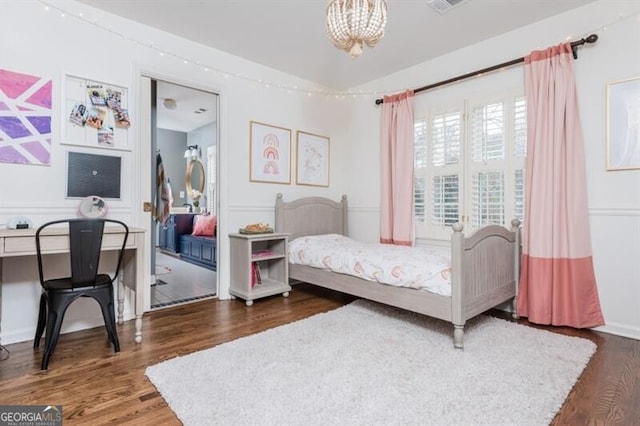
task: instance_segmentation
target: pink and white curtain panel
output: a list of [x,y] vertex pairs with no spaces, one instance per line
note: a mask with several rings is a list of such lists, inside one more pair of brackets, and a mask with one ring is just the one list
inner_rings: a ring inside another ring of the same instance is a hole
[[525,85],[528,107],[528,136],[525,190],[526,218],[523,227],[523,259],[517,310],[519,314],[534,323],[571,326],[581,328],[603,325],[604,321],[601,311],[593,266],[588,211],[583,140],[574,78],[572,51],[569,42],[541,51],[535,51],[525,57]]
[[382,109],[381,132],[381,223],[380,243],[412,246],[414,241],[414,233],[415,227],[413,210],[414,206],[413,189],[414,180],[413,167],[414,133],[414,91],[408,91],[403,93],[385,97]]

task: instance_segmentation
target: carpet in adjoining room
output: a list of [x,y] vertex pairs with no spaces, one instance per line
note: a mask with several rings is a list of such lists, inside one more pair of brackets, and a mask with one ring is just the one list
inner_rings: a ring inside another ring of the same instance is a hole
[[341,308],[148,367],[146,374],[184,425],[407,425],[546,425],[552,420],[596,349],[595,344],[585,339],[565,336],[486,316],[480,316],[468,322],[465,328],[465,350],[453,349],[452,324],[370,302],[359,300]]

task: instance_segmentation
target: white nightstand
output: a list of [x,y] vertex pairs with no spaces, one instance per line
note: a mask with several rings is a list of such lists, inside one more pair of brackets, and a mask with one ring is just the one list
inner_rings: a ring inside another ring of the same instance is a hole
[[233,233],[230,236],[230,263],[231,267],[230,286],[230,293],[245,300],[247,306],[251,306],[256,299],[280,293],[286,298],[289,294],[290,288],[288,276],[288,233],[247,234]]

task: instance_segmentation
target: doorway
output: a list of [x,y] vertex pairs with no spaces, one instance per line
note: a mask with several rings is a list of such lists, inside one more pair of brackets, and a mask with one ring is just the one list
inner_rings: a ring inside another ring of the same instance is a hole
[[158,200],[158,194],[162,194],[171,207],[162,214],[157,213],[151,227],[151,270],[152,274],[150,300],[151,310],[217,296],[217,244],[213,222],[217,222],[217,187],[219,179],[217,175],[218,125],[218,94],[212,93],[172,82],[151,78],[151,118],[152,192],[154,199]]

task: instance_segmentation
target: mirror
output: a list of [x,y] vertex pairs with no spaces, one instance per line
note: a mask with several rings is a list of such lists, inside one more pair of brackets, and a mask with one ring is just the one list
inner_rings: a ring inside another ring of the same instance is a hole
[[186,189],[188,197],[191,197],[192,191],[194,189],[198,191],[202,194],[204,189],[205,181],[205,172],[203,164],[199,159],[195,159],[190,161],[187,166],[185,178]]

